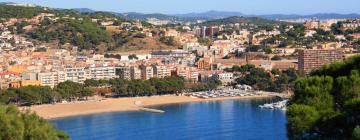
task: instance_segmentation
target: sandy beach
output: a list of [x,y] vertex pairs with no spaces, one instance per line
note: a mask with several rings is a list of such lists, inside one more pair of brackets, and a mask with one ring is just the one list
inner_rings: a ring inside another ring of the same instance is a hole
[[27,109],[29,109],[45,119],[51,119],[65,117],[83,115],[101,113],[109,112],[132,111],[138,111],[144,107],[149,106],[165,104],[182,103],[192,102],[215,101],[221,100],[240,99],[244,99],[265,98],[272,97],[272,95],[265,94],[263,95],[250,96],[238,97],[229,97],[217,98],[205,99],[193,98],[186,96],[165,95],[163,96],[141,97],[123,98],[112,98],[100,101],[90,101],[73,103],[46,105],[33,106]]

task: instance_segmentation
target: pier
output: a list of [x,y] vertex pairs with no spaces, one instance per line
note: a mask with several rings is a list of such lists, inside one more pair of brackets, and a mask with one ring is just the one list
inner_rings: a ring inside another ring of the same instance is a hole
[[146,112],[159,113],[165,113],[165,111],[156,109],[146,108],[141,108],[138,110]]

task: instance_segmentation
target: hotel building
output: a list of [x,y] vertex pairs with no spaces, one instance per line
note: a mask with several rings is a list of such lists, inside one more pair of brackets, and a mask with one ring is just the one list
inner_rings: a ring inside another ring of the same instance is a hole
[[311,49],[313,50],[301,49],[303,50],[298,50],[298,68],[300,73],[303,74],[308,74],[313,70],[321,68],[324,65],[329,64],[334,62],[343,60],[345,56],[343,50],[339,49]]

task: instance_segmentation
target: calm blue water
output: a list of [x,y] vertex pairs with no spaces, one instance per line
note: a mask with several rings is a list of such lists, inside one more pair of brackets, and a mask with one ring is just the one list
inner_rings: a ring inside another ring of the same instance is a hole
[[278,110],[271,110],[261,109],[257,107],[260,104],[271,102],[277,99],[260,99],[256,100],[234,100],[196,103],[176,104],[151,107],[167,111],[161,114],[142,112],[123,112],[109,113],[81,116],[64,118],[51,121],[56,127],[69,133],[72,139],[77,140],[121,140],[125,139],[148,140],[190,140],[194,139],[199,140],[236,140],[240,139],[245,140],[286,140],[286,121],[285,112]]

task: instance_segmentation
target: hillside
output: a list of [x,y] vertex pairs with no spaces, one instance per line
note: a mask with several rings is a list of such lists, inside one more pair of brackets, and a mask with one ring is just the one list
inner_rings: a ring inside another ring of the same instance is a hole
[[110,34],[105,31],[101,29],[94,23],[87,19],[83,20],[84,21],[64,19],[54,22],[45,20],[37,27],[32,31],[28,33],[29,37],[36,40],[47,42],[58,41],[60,45],[65,45],[63,44],[69,43],[80,47],[80,49],[92,49],[96,48],[96,45],[100,45],[100,43],[107,43],[111,41]]
[[149,50],[147,51],[156,50],[165,50],[174,49],[178,49],[179,46],[171,46],[167,45],[160,41],[159,42],[159,38],[155,37],[157,38],[133,38],[126,43],[122,45],[122,46],[115,49],[117,51],[126,52],[130,51],[143,50]]
[[[78,46],[80,50],[114,51],[112,50],[125,51],[130,51],[142,49],[148,50],[161,48],[160,46],[167,49],[172,48],[159,41],[158,37],[149,38],[144,36],[143,38],[135,37],[141,32],[138,30],[123,30],[119,33],[112,33],[105,31],[99,22],[111,20],[114,21],[114,26],[118,26],[124,22],[128,22],[132,23],[134,21],[127,20],[109,12],[85,12],[83,13],[78,11],[79,9],[50,9],[45,11],[42,7],[32,7],[34,8],[16,6],[0,5],[0,11],[5,14],[0,15],[3,18],[31,18],[42,12],[53,13],[58,19],[56,20],[46,19],[42,21],[37,25],[33,25],[32,29],[25,32],[24,30],[20,30],[15,33],[27,36],[29,38],[37,44],[45,44],[49,47],[70,47],[67,44]],[[13,25],[20,29],[30,24],[26,22],[23,22]],[[89,11],[89,9],[80,9],[84,11]],[[92,21],[91,19],[97,19],[97,22]]]
[[231,17],[222,19],[218,19],[205,22],[200,24],[201,25],[214,25],[229,24],[242,23],[258,25],[272,25],[284,23],[286,22],[275,21],[273,20],[269,20],[257,17],[241,17],[233,16],[235,17]]
[[46,12],[43,8],[39,7],[23,7],[15,6],[0,4],[0,18],[6,18],[4,19],[13,18],[30,18],[40,13],[41,12]]

